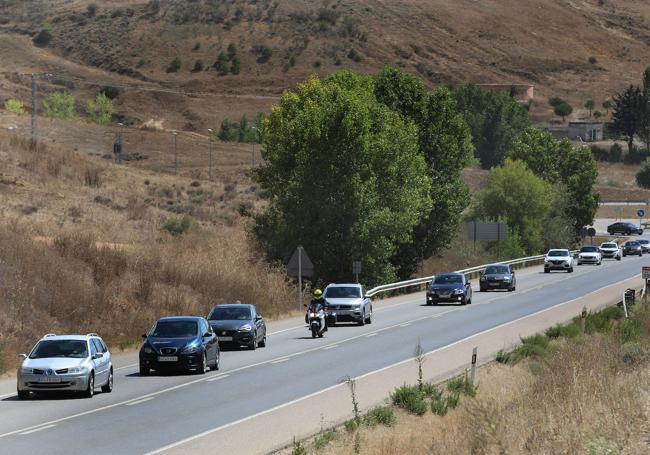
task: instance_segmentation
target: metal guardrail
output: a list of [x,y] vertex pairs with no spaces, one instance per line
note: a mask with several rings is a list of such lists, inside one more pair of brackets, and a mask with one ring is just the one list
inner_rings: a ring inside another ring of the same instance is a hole
[[[410,287],[425,285],[432,281],[435,277],[435,275],[432,276],[419,278],[378,286],[367,291],[366,295],[371,298],[379,293]],[[539,255],[500,262],[497,263],[524,267],[544,260],[545,255]],[[462,273],[469,276],[471,278],[486,268],[490,263],[465,269],[456,271],[456,273]],[[574,256],[578,253],[578,249],[570,252]]]

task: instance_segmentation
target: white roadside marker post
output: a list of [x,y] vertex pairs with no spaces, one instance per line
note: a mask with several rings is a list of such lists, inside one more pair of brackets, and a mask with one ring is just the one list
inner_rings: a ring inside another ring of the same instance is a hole
[[473,386],[475,383],[475,375],[476,371],[477,355],[477,347],[474,347],[473,350],[472,354],[471,367],[471,371],[470,375],[471,383]]

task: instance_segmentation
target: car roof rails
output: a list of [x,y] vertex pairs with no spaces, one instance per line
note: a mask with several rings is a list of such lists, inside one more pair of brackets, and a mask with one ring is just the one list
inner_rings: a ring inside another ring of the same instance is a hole
[[49,333],[45,335],[44,334],[44,338],[56,336],[56,333]]
[[100,336],[96,333],[93,332],[91,333],[86,334],[87,337],[98,337]]

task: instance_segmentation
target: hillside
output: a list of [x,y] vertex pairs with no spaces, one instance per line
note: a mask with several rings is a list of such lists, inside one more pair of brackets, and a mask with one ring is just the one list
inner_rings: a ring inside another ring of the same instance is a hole
[[[475,82],[535,84],[536,101],[532,107],[533,118],[543,121],[553,118],[545,100],[552,95],[566,97],[579,109],[589,97],[595,99],[598,106],[614,92],[637,80],[650,59],[650,4],[642,0],[407,0],[398,2],[373,0],[246,1],[242,0],[120,0],[96,3],[97,10],[89,13],[90,0],[1,0],[0,5],[0,54],[3,60],[4,81],[0,82],[0,99],[19,92],[21,99],[29,100],[29,79],[14,76],[13,71],[46,71],[58,76],[43,83],[45,91],[67,87],[83,97],[93,93],[104,84],[123,85],[118,105],[126,120],[137,124],[155,117],[169,128],[195,130],[219,123],[225,116],[236,117],[268,109],[278,94],[314,73],[324,75],[341,68],[373,73],[386,64],[395,64],[426,79],[430,84]],[[51,29],[52,39],[45,47],[35,48],[30,39],[45,25]],[[221,62],[218,70],[213,67],[221,51],[227,56],[230,42],[235,52]],[[180,67],[173,72],[169,65],[176,56],[180,58]],[[203,60],[203,70],[194,70],[195,61]]]

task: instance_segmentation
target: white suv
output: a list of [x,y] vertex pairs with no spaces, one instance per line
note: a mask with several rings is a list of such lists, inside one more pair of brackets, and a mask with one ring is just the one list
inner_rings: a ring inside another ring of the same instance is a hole
[[77,391],[89,398],[93,396],[96,386],[101,386],[102,392],[109,393],[113,390],[113,369],[111,355],[105,343],[97,334],[92,333],[85,335],[66,335],[58,336],[54,334],[45,335],[34,347],[29,355],[21,354],[24,359],[18,370],[17,377],[17,392],[19,399],[28,399],[30,392],[65,391]]
[[621,250],[617,244],[613,242],[605,242],[600,245],[600,248],[603,258],[614,258],[619,261],[621,260],[622,254]]
[[544,263],[544,273],[548,273],[552,270],[564,270],[569,273],[573,273],[573,257],[568,249],[550,249],[546,255]]

